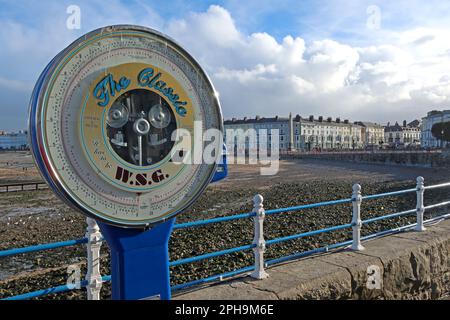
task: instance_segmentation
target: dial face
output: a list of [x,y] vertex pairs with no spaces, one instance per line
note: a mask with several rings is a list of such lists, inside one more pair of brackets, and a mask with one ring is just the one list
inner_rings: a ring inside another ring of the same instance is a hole
[[[178,159],[194,154],[194,141],[200,141],[203,131],[210,128],[222,130],[221,110],[213,86],[204,72],[192,57],[170,39],[153,30],[134,26],[114,26],[93,31],[79,39],[54,58],[38,80],[30,104],[30,129],[32,149],[37,163],[44,177],[57,194],[69,203],[89,215],[109,223],[124,226],[141,227],[162,221],[184,210],[199,196],[214,174],[216,164],[173,161],[174,153]],[[221,150],[221,141],[213,141],[218,145],[216,150]],[[200,151],[205,147],[202,141]]]

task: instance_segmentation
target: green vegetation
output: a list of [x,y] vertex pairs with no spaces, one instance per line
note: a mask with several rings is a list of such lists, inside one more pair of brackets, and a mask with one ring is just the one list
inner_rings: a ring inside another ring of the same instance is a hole
[[450,121],[446,122],[443,122],[434,124],[432,127],[431,131],[433,136],[437,139],[443,141],[449,142],[450,140]]

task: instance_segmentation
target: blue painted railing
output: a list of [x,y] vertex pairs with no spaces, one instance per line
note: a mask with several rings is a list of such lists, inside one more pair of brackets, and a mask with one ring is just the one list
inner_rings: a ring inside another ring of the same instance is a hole
[[9,250],[0,251],[0,257],[4,257],[21,254],[34,252],[53,249],[64,247],[71,246],[79,244],[84,244],[88,242],[88,238],[80,238],[82,239],[71,240],[59,242],[50,243],[18,248],[9,249]]
[[[4,257],[21,254],[70,246],[88,243],[88,238],[78,239],[37,245],[21,248],[17,248],[0,251],[0,257]],[[170,267],[191,263],[232,253],[250,250],[256,247],[255,243],[250,244],[173,261],[169,263]],[[353,240],[346,241],[270,260],[264,262],[264,266],[269,266],[279,263],[327,251],[338,248],[342,248],[352,244]],[[297,239],[354,227],[354,223],[339,225],[268,240],[264,243],[268,246],[291,240]],[[248,266],[243,268],[177,285],[172,286],[172,290],[178,290],[197,285],[219,280],[241,274],[245,274],[254,270],[255,266]],[[251,218],[256,216],[255,212],[239,214],[229,216],[177,224],[173,225],[175,230],[202,226],[212,224],[241,219]],[[266,210],[264,214],[269,215],[289,212],[335,205],[352,203],[356,199],[352,198],[343,199],[276,209]],[[6,298],[3,300],[14,300],[29,299],[46,295],[69,291],[74,289],[74,285],[65,284],[55,287],[27,293]],[[419,187],[409,189],[372,195],[362,196],[361,200],[371,200],[386,197],[397,196],[420,191]],[[418,208],[363,220],[360,225],[364,225],[378,221],[409,215],[417,212]],[[368,240],[385,235],[412,229],[418,224],[414,223],[408,225],[378,232],[362,237],[361,240]],[[435,185],[423,187],[422,191],[446,187],[450,187],[450,183],[443,183]],[[422,207],[427,210],[450,205],[450,201],[443,202]],[[449,218],[450,214],[444,214],[425,221],[423,223],[430,223],[439,220]],[[107,275],[102,277],[102,281],[106,282],[111,280],[111,276]],[[85,280],[80,282],[79,287],[86,287],[89,283]]]

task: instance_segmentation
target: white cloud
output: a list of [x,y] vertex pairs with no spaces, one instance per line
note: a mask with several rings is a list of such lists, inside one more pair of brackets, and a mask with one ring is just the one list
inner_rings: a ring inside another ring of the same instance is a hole
[[[383,28],[375,33],[366,32],[369,39],[373,34],[374,39],[370,45],[353,45],[332,39],[332,32],[326,32],[324,36],[307,41],[294,33],[277,39],[266,30],[249,34],[241,30],[229,11],[219,5],[212,5],[204,12],[188,12],[184,17],[165,20],[146,4],[135,4],[138,8],[125,5],[116,0],[111,0],[107,10],[99,11],[94,4],[86,2],[81,3],[83,31],[79,34],[64,30],[65,14],[53,20],[55,8],[51,9],[38,29],[11,21],[0,21],[0,40],[5,46],[0,53],[1,61],[14,61],[14,69],[3,66],[0,75],[0,89],[2,93],[7,85],[20,87],[22,82],[29,83],[29,73],[33,70],[33,80],[49,59],[76,37],[89,30],[103,25],[119,23],[133,23],[154,27],[168,34],[188,49],[200,62],[210,75],[219,92],[225,117],[285,114],[291,112],[305,116],[310,114],[382,122],[416,118],[423,116],[432,108],[448,108],[450,101],[450,44],[448,40],[449,30],[444,27],[416,27],[401,31],[392,31]],[[361,30],[355,30],[360,36],[365,33]],[[55,27],[57,21],[62,27]],[[13,82],[3,80],[10,78]]]
[[206,12],[189,14],[186,18],[171,22],[167,30],[192,52],[210,72],[220,93],[225,116],[286,114],[290,112],[302,114],[324,114],[384,122],[405,117],[409,119],[424,116],[431,107],[448,105],[450,101],[449,79],[450,75],[450,44],[445,40],[444,29],[419,28],[400,32],[382,31],[387,42],[364,47],[355,47],[330,39],[319,39],[306,44],[303,38],[287,35],[281,42],[264,32],[247,35],[238,30],[229,12],[219,6],[211,6]]

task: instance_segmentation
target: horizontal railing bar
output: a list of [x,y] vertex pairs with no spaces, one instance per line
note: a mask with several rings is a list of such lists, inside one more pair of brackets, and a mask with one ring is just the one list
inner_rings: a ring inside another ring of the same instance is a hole
[[[75,289],[74,285],[63,285],[55,287],[44,289],[27,293],[1,299],[0,300],[24,300],[33,298],[45,295],[64,292],[73,290]],[[106,275],[101,277],[103,282],[107,282],[111,281],[111,275]],[[84,288],[89,284],[87,280],[84,280],[80,282],[80,288]]]
[[266,241],[266,245],[270,245],[278,243],[296,239],[304,237],[316,235],[318,234],[330,232],[339,230],[352,227],[352,224],[346,224],[344,225],[335,226],[331,227],[317,230],[307,232],[279,238],[268,240]]
[[450,204],[450,201],[448,201],[440,203],[427,206],[424,207],[425,210],[427,210],[440,207],[445,206]]
[[387,219],[391,218],[398,217],[414,213],[418,212],[417,211],[416,209],[413,209],[409,210],[396,213],[386,215],[378,217],[376,217],[368,219],[362,221],[362,224],[367,224],[369,223]]
[[444,183],[435,185],[425,186],[424,189],[426,190],[439,188],[446,187],[450,186],[450,182],[446,183]]
[[386,235],[395,233],[402,232],[415,227],[417,223],[413,223],[408,225],[391,229],[380,231],[373,234],[368,235],[362,238],[362,240],[369,240],[378,237]]
[[446,214],[438,216],[437,216],[424,221],[424,223],[428,223],[433,222],[439,220],[447,219],[450,218],[450,214]]
[[400,195],[408,193],[416,192],[418,190],[415,188],[410,188],[412,189],[408,189],[390,192],[378,194],[363,196],[362,199],[365,200],[375,199],[385,197]]
[[176,224],[173,227],[174,230],[177,229],[187,228],[197,226],[210,224],[222,222],[227,221],[240,219],[254,217],[256,214],[253,212],[249,212],[251,213],[246,213],[242,214],[232,215],[224,217],[215,218],[203,220],[189,222]]
[[61,242],[56,242],[52,243],[42,244],[31,246],[21,248],[17,248],[6,250],[0,251],[0,257],[4,257],[14,255],[33,252],[58,248],[62,247],[71,246],[79,244],[83,244],[88,242],[88,238],[82,238],[80,239],[63,241]]
[[328,201],[324,202],[295,206],[283,208],[266,210],[265,213],[267,215],[286,212],[293,211],[297,211],[301,210],[327,206],[335,205],[340,204],[351,203],[353,199],[349,198],[348,199],[344,199]]
[[[387,234],[392,233],[404,231],[411,229],[417,226],[417,223],[413,223],[408,225],[383,231],[368,235],[361,239],[366,240],[377,237]],[[447,214],[443,215],[428,219],[423,221],[424,224],[428,224],[437,220],[440,220],[450,218],[450,214]]]
[[200,279],[185,283],[172,286],[171,289],[175,291],[175,290],[179,290],[192,286],[200,284],[205,283],[211,282],[215,280],[221,280],[222,278],[226,278],[231,277],[235,275],[241,274],[252,271],[254,270],[254,266],[250,266],[246,267],[229,272],[224,273],[217,275],[212,276],[205,278]]
[[[39,290],[18,295],[1,299],[2,300],[25,300],[42,296],[50,294],[54,294],[59,293],[70,291],[75,289],[75,285],[69,285],[65,284],[67,285],[62,285],[55,287]],[[85,287],[89,284],[87,280],[83,280],[80,284],[80,287]]]
[[169,266],[175,266],[183,264],[185,264],[202,260],[228,254],[251,249],[255,247],[257,245],[253,244],[249,244],[251,245],[246,245],[238,247],[228,249],[214,252],[201,255],[187,258],[169,262]]
[[280,263],[310,255],[317,253],[323,252],[327,252],[328,250],[352,244],[352,240],[348,240],[350,241],[347,241],[331,245],[319,248],[317,248],[302,252],[291,255],[278,258],[270,260],[264,263],[266,267],[274,264]]

